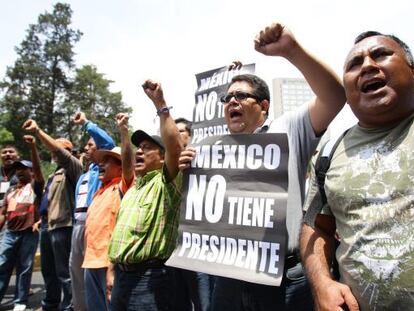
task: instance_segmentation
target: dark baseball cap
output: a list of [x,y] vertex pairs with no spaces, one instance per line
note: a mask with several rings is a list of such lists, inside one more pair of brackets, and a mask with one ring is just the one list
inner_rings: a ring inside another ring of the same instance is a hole
[[16,169],[16,168],[21,167],[32,168],[33,166],[31,161],[25,160],[18,160],[13,163],[12,167]]
[[157,135],[153,135],[151,136],[149,135],[145,132],[141,130],[137,130],[132,134],[131,139],[132,143],[137,147],[141,144],[141,142],[145,140],[148,141],[152,142],[159,146],[164,152],[165,148],[162,142],[161,137]]

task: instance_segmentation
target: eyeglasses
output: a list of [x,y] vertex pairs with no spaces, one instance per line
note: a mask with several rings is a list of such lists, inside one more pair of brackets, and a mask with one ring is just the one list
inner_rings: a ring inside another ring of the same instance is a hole
[[230,102],[230,100],[234,97],[236,101],[240,102],[245,100],[248,98],[252,98],[258,101],[262,101],[261,100],[258,96],[248,93],[240,91],[235,91],[237,92],[227,94],[222,96],[220,99],[221,102],[226,104]]
[[143,153],[147,153],[156,149],[157,149],[157,147],[149,143],[141,143],[137,148],[137,149],[141,149]]

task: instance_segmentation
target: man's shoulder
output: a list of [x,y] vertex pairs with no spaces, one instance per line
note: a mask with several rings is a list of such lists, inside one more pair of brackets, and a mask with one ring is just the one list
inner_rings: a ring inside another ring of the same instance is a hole
[[288,111],[277,117],[273,119],[269,120],[268,128],[267,132],[272,133],[288,133],[290,128],[295,128],[301,124],[304,124],[310,120],[308,109],[308,105],[305,104],[292,111]]
[[13,185],[11,185],[7,190],[5,194],[7,196],[14,192],[18,189],[17,186],[17,184]]

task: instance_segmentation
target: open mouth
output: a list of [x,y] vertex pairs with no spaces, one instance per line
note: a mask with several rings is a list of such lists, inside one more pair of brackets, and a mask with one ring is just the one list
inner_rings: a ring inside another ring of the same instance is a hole
[[105,168],[101,166],[99,168],[99,175],[104,175],[105,171]]
[[13,163],[14,161],[12,157],[5,156],[7,157],[4,157],[3,161],[4,163],[9,165]]
[[364,93],[370,93],[374,92],[383,87],[386,85],[385,81],[377,79],[375,80],[368,81],[364,83],[363,84],[361,90]]
[[236,109],[232,108],[234,109],[229,110],[229,115],[231,119],[234,118],[241,117],[242,115],[242,111],[241,113],[240,109]]
[[242,116],[242,114],[241,113],[237,111],[234,111],[230,113],[230,117],[232,118]]
[[144,163],[144,159],[140,157],[141,158],[136,158],[136,160],[135,165],[139,165]]

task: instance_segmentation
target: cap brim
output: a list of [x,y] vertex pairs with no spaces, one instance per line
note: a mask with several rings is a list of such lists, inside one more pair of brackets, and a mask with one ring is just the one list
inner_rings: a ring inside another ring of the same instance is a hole
[[26,164],[25,162],[21,161],[16,161],[12,164],[12,168],[17,169],[19,167],[29,168],[32,169],[32,165],[31,162]]
[[163,150],[165,150],[165,148],[162,143],[160,137],[160,141],[155,140],[152,136],[149,135],[145,132],[141,130],[138,130],[134,132],[131,137],[131,142],[138,148],[142,141],[149,141],[154,143],[158,146]]
[[119,153],[111,151],[112,150],[96,150],[93,156],[95,160],[97,163],[101,162],[104,158],[105,156],[109,156],[118,159],[120,162],[121,160],[121,156]]

